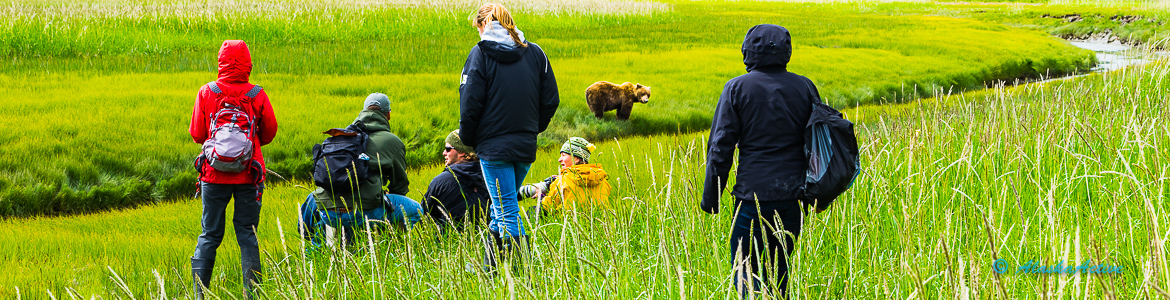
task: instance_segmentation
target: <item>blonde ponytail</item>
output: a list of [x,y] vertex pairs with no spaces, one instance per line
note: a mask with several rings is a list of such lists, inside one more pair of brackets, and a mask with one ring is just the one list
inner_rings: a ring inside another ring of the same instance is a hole
[[479,8],[476,15],[472,21],[472,25],[478,27],[488,26],[491,21],[498,21],[508,32],[514,42],[522,47],[528,47],[527,43],[520,39],[519,35],[516,30],[516,26],[508,10],[502,4],[496,3],[486,3]]

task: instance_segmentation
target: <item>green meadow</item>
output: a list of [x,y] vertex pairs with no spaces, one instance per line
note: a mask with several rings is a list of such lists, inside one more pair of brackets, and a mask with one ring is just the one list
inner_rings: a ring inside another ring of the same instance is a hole
[[[429,218],[409,232],[390,230],[360,237],[357,246],[308,254],[297,230],[298,206],[305,201],[310,147],[324,137],[317,132],[350,124],[367,93],[384,91],[392,100],[391,129],[407,143],[412,198],[420,198],[431,178],[440,172],[441,138],[458,126],[457,76],[476,37],[466,18],[478,1],[253,1],[230,6],[208,2],[89,0],[82,4],[35,1],[5,3],[0,24],[0,112],[0,234],[0,299],[190,299],[190,256],[200,229],[191,160],[199,149],[186,132],[197,87],[215,79],[215,53],[224,38],[248,41],[255,65],[251,79],[269,92],[281,129],[275,141],[262,149],[271,169],[289,179],[268,182],[259,234],[265,272],[264,299],[661,299],[735,299],[727,244],[734,207],[726,195],[719,216],[698,211],[710,115],[724,82],[744,73],[739,45],[746,30],[757,23],[777,23],[793,31],[794,55],[789,69],[814,80],[825,98],[855,122],[864,170],[850,191],[825,213],[806,215],[792,269],[792,299],[1050,299],[1130,299],[1168,297],[1170,276],[1166,245],[1170,165],[1170,130],[1164,123],[1170,101],[1170,62],[1040,84],[1011,86],[1011,82],[1080,72],[1093,66],[1095,56],[1055,37],[1109,32],[1152,47],[1164,47],[1166,11],[1089,1],[1024,1],[1030,3],[873,3],[550,1],[546,6],[507,1],[525,35],[547,51],[558,78],[562,101],[528,181],[556,173],[556,146],[568,136],[585,136],[599,145],[593,156],[610,174],[613,208],[526,219],[536,248],[528,262],[492,278],[465,268],[482,260],[481,227],[440,237]],[[595,119],[584,104],[583,88],[598,80],[637,82],[654,87],[650,103],[636,106],[629,122]],[[211,284],[220,299],[240,298],[239,250],[229,229]],[[1117,274],[1033,274],[1023,265],[1080,265],[1086,261],[1123,267]],[[1075,13],[1086,17],[1077,23],[1050,16]],[[1112,15],[1141,15],[1140,21],[1119,22]]]
[[[974,298],[1150,298],[1166,287],[1166,227],[1170,130],[1162,121],[1170,96],[1166,87],[1170,65],[1164,64],[1057,82],[934,98],[893,106],[862,106],[845,111],[857,122],[864,171],[848,194],[825,213],[808,215],[794,259],[793,298],[940,298],[954,296]],[[600,143],[594,159],[609,171],[614,189],[613,210],[580,211],[527,221],[537,250],[525,265],[490,279],[464,268],[481,260],[477,229],[440,237],[429,219],[410,232],[389,231],[362,237],[354,247],[306,255],[296,227],[296,210],[308,191],[289,183],[269,184],[259,232],[265,259],[265,297],[276,299],[326,298],[341,295],[353,299],[416,298],[559,298],[604,299],[659,298],[734,298],[726,245],[733,204],[725,200],[720,215],[711,216],[696,210],[705,156],[705,133],[626,138]],[[189,297],[188,257],[198,231],[198,201],[181,201],[126,210],[79,216],[12,219],[0,222],[0,256],[12,274],[0,280],[0,297],[47,298],[152,298]],[[212,283],[221,298],[239,297],[239,266],[231,262],[238,249],[228,241],[221,249],[222,259]],[[1119,274],[1072,275],[1030,274],[1018,268],[1030,261],[1042,265],[1081,265],[1086,261],[1123,267]],[[555,149],[543,150],[529,177],[537,178],[555,172]],[[441,169],[431,166],[411,173],[412,182],[424,182]],[[997,258],[1005,261],[1002,275],[994,268]],[[887,119],[890,108],[902,113]],[[423,192],[414,184],[412,197]]]
[[[7,23],[0,23],[0,49],[9,56],[0,75],[0,110],[22,112],[0,120],[6,131],[0,133],[0,216],[59,215],[92,212],[178,198],[193,193],[195,175],[190,166],[198,147],[185,135],[194,94],[200,85],[213,80],[217,47],[224,38],[248,40],[255,61],[252,81],[266,88],[281,124],[277,139],[263,151],[271,169],[289,179],[307,178],[311,145],[322,140],[321,131],[350,124],[359,101],[371,91],[389,94],[395,114],[391,127],[408,144],[408,164],[417,168],[437,163],[442,136],[457,127],[457,77],[463,61],[477,37],[466,19],[468,9],[270,2],[233,10],[225,7],[180,3],[114,5],[101,2],[90,5],[44,4],[10,4]],[[517,21],[530,39],[547,50],[557,75],[562,104],[549,131],[542,135],[542,145],[554,145],[571,135],[601,140],[624,136],[695,132],[709,127],[710,113],[725,81],[744,72],[739,47],[746,29],[761,23],[783,24],[793,32],[795,53],[789,69],[814,79],[826,100],[839,107],[892,102],[933,95],[937,87],[949,92],[983,88],[986,83],[1057,75],[1088,69],[1095,56],[1039,31],[1016,28],[998,23],[931,15],[936,6],[921,4],[826,4],[747,2],[678,2],[654,5],[644,11],[600,13],[516,10]],[[584,88],[597,80],[638,82],[654,88],[649,105],[638,105],[630,122],[594,119],[584,103]]]
[[1107,36],[1119,42],[1165,49],[1170,45],[1170,9],[1170,2],[1163,1],[1160,6],[1144,5],[1139,4],[1155,4],[1159,2],[1147,1],[1134,3],[1130,5],[1114,4],[1122,7],[1042,6],[1023,9],[977,3],[962,5],[960,9],[953,10],[953,16],[964,17],[1044,31],[1055,36],[1074,39],[1087,39],[1092,38],[1108,40]]

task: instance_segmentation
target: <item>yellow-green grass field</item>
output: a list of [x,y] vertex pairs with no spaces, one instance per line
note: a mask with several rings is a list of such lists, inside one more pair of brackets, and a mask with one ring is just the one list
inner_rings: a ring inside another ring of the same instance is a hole
[[[863,172],[851,190],[825,213],[808,215],[793,262],[793,298],[899,299],[904,298],[1152,298],[1168,288],[1166,239],[1170,168],[1170,130],[1163,121],[1170,98],[1167,79],[1170,65],[1163,64],[1045,84],[1003,88],[892,106],[865,106],[845,111],[858,124]],[[472,299],[507,297],[549,299],[736,298],[730,285],[731,267],[726,249],[733,203],[724,200],[721,214],[712,217],[698,210],[706,135],[702,133],[626,138],[600,143],[594,159],[610,172],[614,209],[561,214],[530,225],[536,253],[520,272],[487,278],[464,267],[481,259],[476,229],[439,238],[429,219],[410,233],[389,231],[362,238],[355,248],[305,255],[296,229],[297,207],[307,193],[291,183],[269,184],[259,232],[265,259],[264,296],[275,299],[329,298],[341,295],[349,299],[421,298]],[[189,297],[188,258],[199,230],[197,201],[186,200],[128,210],[78,216],[13,219],[0,222],[0,256],[10,275],[0,279],[0,297],[142,299]],[[237,250],[228,233],[212,283],[220,297],[239,296]],[[1030,274],[1019,267],[1030,262],[1043,266],[1121,265],[1121,273],[1105,274]],[[528,178],[541,178],[555,171],[555,149],[542,151]],[[430,166],[411,173],[412,182],[425,183],[439,168]],[[411,197],[423,192],[414,183]]]
[[[199,148],[185,135],[193,97],[199,86],[214,79],[216,48],[223,39],[242,38],[250,42],[255,66],[251,81],[266,87],[282,129],[273,143],[263,149],[271,169],[291,179],[307,177],[311,145],[321,140],[320,131],[349,124],[362,98],[370,92],[387,92],[393,103],[392,129],[408,144],[408,163],[413,169],[436,164],[442,137],[458,125],[456,76],[476,36],[466,20],[467,10],[332,3],[264,2],[235,10],[219,6],[183,11],[194,3],[112,4],[102,1],[90,5],[9,3],[9,21],[0,25],[0,46],[9,54],[0,76],[0,111],[20,112],[0,119],[0,161],[0,216],[59,215],[92,212],[172,199],[194,192],[194,173],[189,164]],[[933,95],[937,87],[950,92],[981,88],[988,82],[1061,74],[1089,68],[1095,57],[1041,31],[964,18],[938,16],[931,12],[946,7],[924,4],[701,2],[648,3],[645,9],[607,11],[602,13],[515,10],[516,19],[529,38],[547,50],[558,78],[562,104],[541,145],[554,145],[568,136],[607,139],[621,136],[695,132],[709,127],[711,111],[725,81],[744,72],[739,47],[745,30],[759,23],[778,23],[792,30],[795,52],[789,69],[814,79],[826,101],[839,107],[894,102]],[[583,88],[598,80],[639,82],[654,88],[649,105],[638,104],[630,122],[593,119],[583,100]]]
[[[1070,72],[1090,66],[1093,56],[1051,36],[1080,31],[1147,32],[1127,41],[1157,44],[1165,23],[1111,21],[1112,14],[1164,20],[1166,12],[1127,1],[1122,8],[1094,0],[1042,1],[1036,4],[963,3],[599,1],[507,2],[527,36],[548,51],[562,91],[562,106],[541,145],[556,146],[567,136],[587,136],[599,145],[594,157],[611,175],[613,209],[562,214],[530,224],[537,253],[522,270],[489,279],[465,268],[481,260],[478,229],[439,238],[429,220],[411,232],[388,231],[360,239],[358,247],[306,255],[296,229],[297,209],[307,192],[308,149],[322,138],[318,131],[349,124],[366,93],[386,92],[395,104],[390,126],[408,144],[412,198],[419,198],[439,170],[440,138],[458,125],[456,77],[475,36],[465,17],[478,1],[243,1],[225,5],[207,2],[91,0],[81,4],[35,1],[2,3],[0,29],[0,112],[0,260],[0,299],[149,299],[190,298],[189,260],[199,229],[200,202],[190,196],[195,183],[189,161],[199,149],[185,133],[196,88],[214,79],[215,51],[223,38],[247,39],[257,66],[252,80],[267,89],[283,129],[265,152],[272,169],[294,180],[269,182],[259,232],[265,267],[264,299],[444,299],[525,298],[544,299],[734,299],[727,242],[733,205],[725,200],[720,215],[709,216],[697,210],[711,110],[725,80],[743,73],[738,46],[745,30],[756,23],[777,23],[794,31],[795,53],[790,70],[815,80],[826,99],[856,121],[864,171],[851,190],[827,212],[808,216],[793,262],[792,295],[794,299],[1046,298],[1129,299],[1168,297],[1170,264],[1166,258],[1170,130],[1164,123],[1170,93],[1170,62],[1063,81],[964,93],[996,82]],[[580,94],[596,80],[641,82],[655,88],[649,105],[637,105],[631,122],[593,119]],[[224,299],[240,298],[238,249],[229,229],[212,282],[215,294]],[[1119,274],[1031,275],[1023,265],[1081,265],[1087,261],[1123,267]],[[555,173],[556,147],[543,147],[528,182]],[[1082,13],[1086,22],[1067,24],[1042,15]]]

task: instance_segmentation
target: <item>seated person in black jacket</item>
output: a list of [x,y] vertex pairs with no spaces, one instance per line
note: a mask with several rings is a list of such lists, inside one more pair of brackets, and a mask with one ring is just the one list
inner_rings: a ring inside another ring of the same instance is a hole
[[459,228],[468,223],[475,225],[486,224],[487,217],[490,200],[480,164],[473,148],[464,144],[459,135],[459,129],[447,135],[445,149],[443,153],[446,169],[432,180],[424,196],[423,205],[425,210],[444,231],[451,226]]

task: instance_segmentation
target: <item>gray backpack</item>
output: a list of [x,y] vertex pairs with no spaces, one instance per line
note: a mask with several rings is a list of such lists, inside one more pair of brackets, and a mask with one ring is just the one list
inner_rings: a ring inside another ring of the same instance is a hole
[[232,173],[239,173],[252,166],[255,146],[253,140],[256,128],[256,123],[255,115],[252,111],[252,102],[262,89],[260,86],[255,86],[243,95],[230,95],[222,91],[214,81],[207,85],[216,96],[217,109],[209,115],[210,124],[207,139],[202,146],[202,153],[196,160],[196,167],[201,173],[203,164],[209,165],[215,170]]

